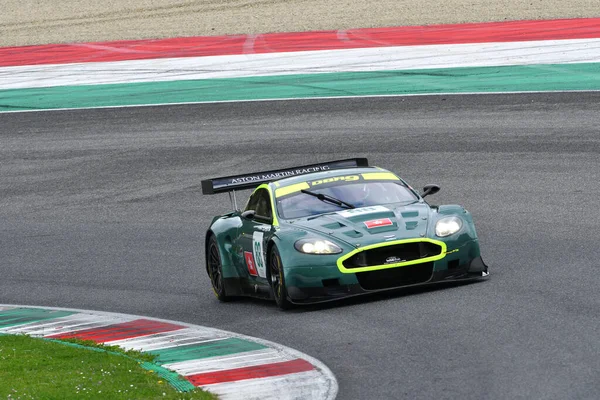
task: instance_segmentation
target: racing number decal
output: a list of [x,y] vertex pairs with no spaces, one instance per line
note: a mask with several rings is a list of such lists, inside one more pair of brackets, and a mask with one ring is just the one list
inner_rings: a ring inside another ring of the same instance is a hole
[[264,232],[253,232],[253,243],[252,247],[254,259],[254,265],[260,277],[266,278],[266,269],[264,256],[263,251],[263,240]]
[[319,185],[324,183],[328,183],[340,181],[355,181],[360,180],[360,176],[356,175],[350,175],[348,176],[341,176],[329,178],[313,181],[311,182],[311,186],[314,186]]
[[346,210],[338,212],[336,213],[346,218],[373,213],[380,212],[388,212],[390,211],[387,207],[376,205],[378,206],[371,206],[365,207]]

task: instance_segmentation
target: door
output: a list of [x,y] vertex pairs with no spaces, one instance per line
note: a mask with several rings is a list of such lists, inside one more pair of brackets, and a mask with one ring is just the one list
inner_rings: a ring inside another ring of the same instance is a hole
[[272,224],[273,218],[273,211],[271,207],[270,195],[267,189],[260,188],[256,190],[250,198],[246,207],[245,211],[253,210],[255,213],[252,219],[242,217],[242,223],[240,241],[243,248],[245,267],[249,276],[249,283],[264,284],[267,282],[266,245],[272,234],[273,230]]

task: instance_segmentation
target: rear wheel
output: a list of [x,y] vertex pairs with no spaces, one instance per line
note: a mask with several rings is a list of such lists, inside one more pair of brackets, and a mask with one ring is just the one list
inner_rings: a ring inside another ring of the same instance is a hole
[[224,302],[231,299],[226,295],[223,278],[221,258],[217,242],[215,235],[210,237],[208,247],[208,271],[213,291],[217,299]]
[[293,304],[288,300],[286,287],[285,284],[284,270],[279,252],[276,246],[272,246],[270,253],[269,262],[269,267],[271,286],[278,307],[284,310],[292,308]]

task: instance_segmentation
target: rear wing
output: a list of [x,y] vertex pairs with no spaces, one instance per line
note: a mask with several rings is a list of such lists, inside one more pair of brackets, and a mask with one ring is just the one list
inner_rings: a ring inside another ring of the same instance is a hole
[[201,181],[202,191],[203,195],[208,195],[239,190],[255,188],[261,184],[288,177],[296,176],[310,173],[356,167],[368,167],[368,160],[365,158],[353,158],[351,159],[339,160],[289,168],[276,170],[265,171],[239,175],[209,179]]

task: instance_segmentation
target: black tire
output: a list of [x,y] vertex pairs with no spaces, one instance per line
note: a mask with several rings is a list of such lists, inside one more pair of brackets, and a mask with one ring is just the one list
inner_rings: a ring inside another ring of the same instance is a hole
[[289,301],[285,284],[284,270],[279,252],[276,246],[271,247],[269,259],[269,266],[270,282],[274,297],[278,307],[283,310],[291,309],[294,305]]
[[208,271],[213,291],[218,300],[225,302],[230,300],[231,298],[226,295],[223,278],[221,258],[218,245],[215,236],[211,236],[208,243],[207,260]]

